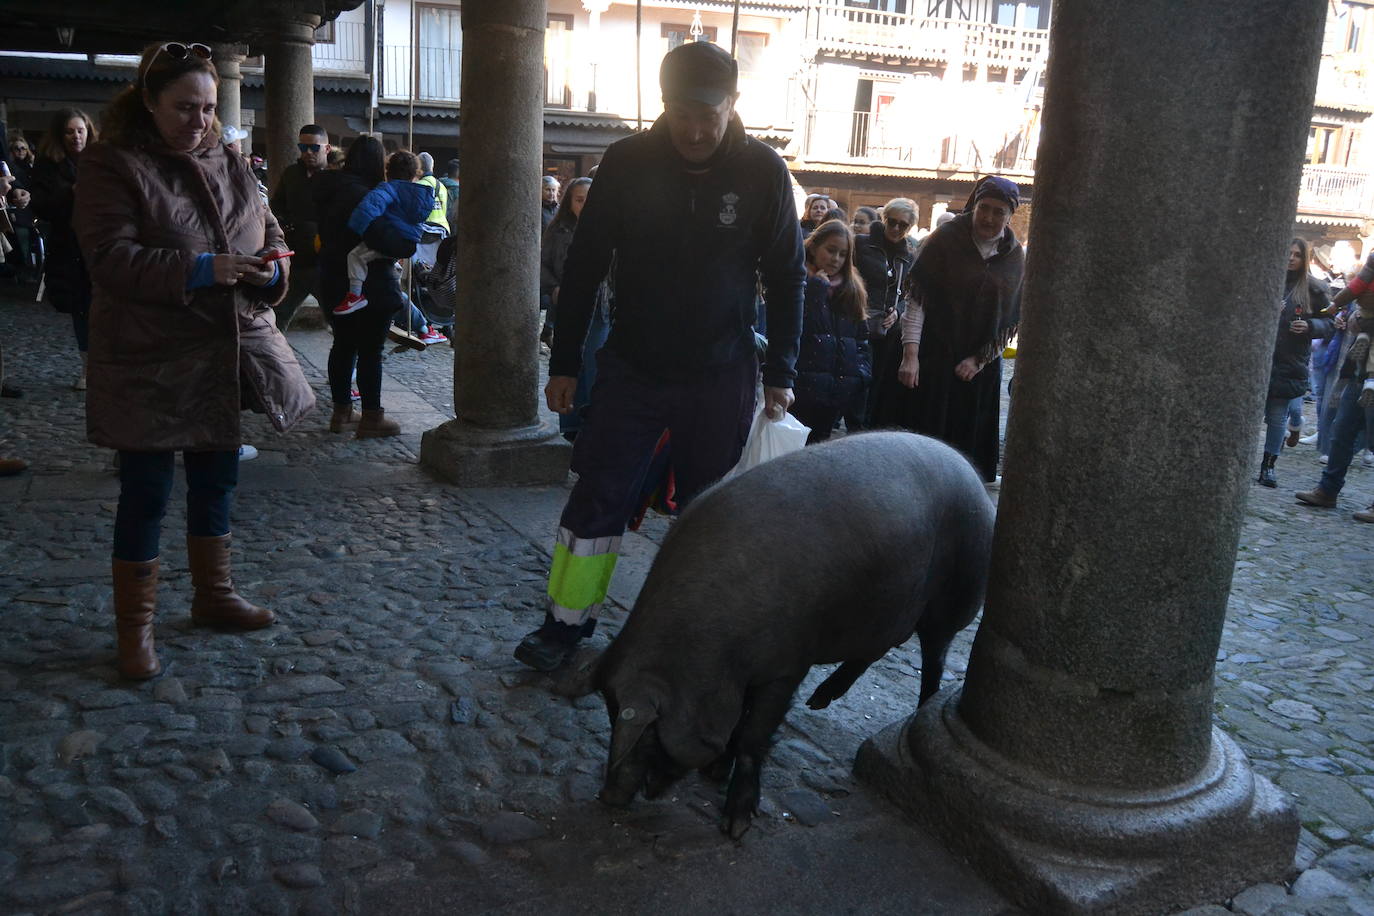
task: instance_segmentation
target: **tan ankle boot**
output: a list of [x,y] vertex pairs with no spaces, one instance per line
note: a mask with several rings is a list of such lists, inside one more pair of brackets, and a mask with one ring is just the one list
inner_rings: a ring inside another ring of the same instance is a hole
[[234,591],[231,575],[230,550],[231,534],[215,537],[187,536],[188,559],[194,590],[191,612],[194,623],[249,630],[263,628],[275,622],[275,616],[272,611],[251,604]]
[[352,425],[358,422],[358,416],[354,411],[350,404],[347,408],[334,407],[329,426],[329,432],[338,433],[343,431],[344,426]]
[[357,426],[356,438],[370,438],[394,436],[399,434],[401,430],[398,423],[385,417],[385,410],[380,408],[371,410],[366,408],[361,411],[361,418]]
[[143,681],[161,673],[161,665],[155,652],[154,639],[154,618],[160,559],[138,562],[112,559],[113,595],[117,634],[118,669],[122,677]]

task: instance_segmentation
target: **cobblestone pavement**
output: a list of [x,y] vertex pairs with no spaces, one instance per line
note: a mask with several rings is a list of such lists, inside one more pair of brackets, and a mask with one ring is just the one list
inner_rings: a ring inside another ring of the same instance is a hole
[[[237,586],[277,610],[281,624],[249,635],[224,635],[189,626],[182,509],[174,503],[165,527],[158,638],[166,674],[144,685],[120,681],[114,670],[108,555],[117,484],[108,453],[85,443],[82,399],[68,387],[77,361],[67,324],[47,308],[0,295],[0,332],[10,382],[27,393],[0,403],[0,454],[27,457],[33,470],[0,484],[0,913],[223,913],[542,912],[783,912],[1004,913],[1010,908],[975,875],[861,789],[848,771],[860,741],[914,708],[920,657],[914,648],[893,651],[830,709],[791,711],[765,776],[763,815],[739,847],[715,832],[719,792],[692,777],[665,800],[611,813],[594,802],[608,739],[600,699],[562,700],[509,657],[514,642],[539,620],[548,543],[566,489],[465,490],[436,482],[416,468],[420,434],[451,410],[451,349],[389,355],[384,403],[406,430],[398,439],[359,441],[329,434],[323,370],[327,331],[290,334],[322,405],[286,437],[249,417],[246,436],[263,454],[244,466],[234,517]],[[1292,887],[1254,887],[1224,904],[1239,913],[1374,913],[1374,716],[1369,707],[1374,606],[1368,529],[1348,517],[1374,496],[1374,472],[1356,464],[1339,512],[1296,507],[1290,491],[1311,485],[1319,468],[1312,448],[1299,446],[1279,462],[1281,490],[1253,490],[1218,668],[1215,722],[1238,738],[1258,770],[1295,795],[1304,826]],[[657,519],[628,542],[611,596],[629,604],[666,526]],[[952,648],[947,679],[961,678],[973,631]],[[623,621],[623,606],[610,613],[607,632]]]

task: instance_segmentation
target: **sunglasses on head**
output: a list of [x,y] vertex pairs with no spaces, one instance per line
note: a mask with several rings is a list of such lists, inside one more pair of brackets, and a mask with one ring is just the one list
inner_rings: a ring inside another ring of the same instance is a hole
[[178,42],[168,42],[160,46],[150,59],[140,75],[140,82],[144,79],[154,63],[160,55],[164,54],[176,60],[183,60],[190,56],[194,56],[204,60],[209,60],[213,57],[210,47],[200,43],[194,43],[186,44]]
[[322,147],[322,144],[316,143],[298,143],[297,146],[300,152],[307,152],[316,153],[320,151]]

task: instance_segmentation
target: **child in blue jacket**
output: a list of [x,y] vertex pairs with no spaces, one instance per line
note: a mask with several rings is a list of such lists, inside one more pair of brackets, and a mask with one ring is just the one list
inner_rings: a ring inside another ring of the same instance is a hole
[[[398,151],[388,158],[386,171],[387,181],[370,191],[359,203],[350,216],[346,225],[360,237],[376,220],[380,229],[396,239],[395,249],[413,254],[422,234],[424,223],[435,206],[435,193],[431,187],[413,182],[420,174],[418,157],[406,151]],[[362,289],[370,261],[392,258],[360,242],[347,256],[349,290],[345,298],[332,309],[334,315],[348,315],[368,305]]]

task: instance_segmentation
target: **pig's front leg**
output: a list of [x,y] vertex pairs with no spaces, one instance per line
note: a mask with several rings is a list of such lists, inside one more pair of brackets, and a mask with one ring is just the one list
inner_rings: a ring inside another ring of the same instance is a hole
[[751,688],[746,697],[745,710],[736,733],[734,765],[727,792],[721,830],[737,841],[749,829],[760,799],[760,776],[773,736],[784,717],[797,687],[804,675],[804,670],[800,675],[788,676]]

